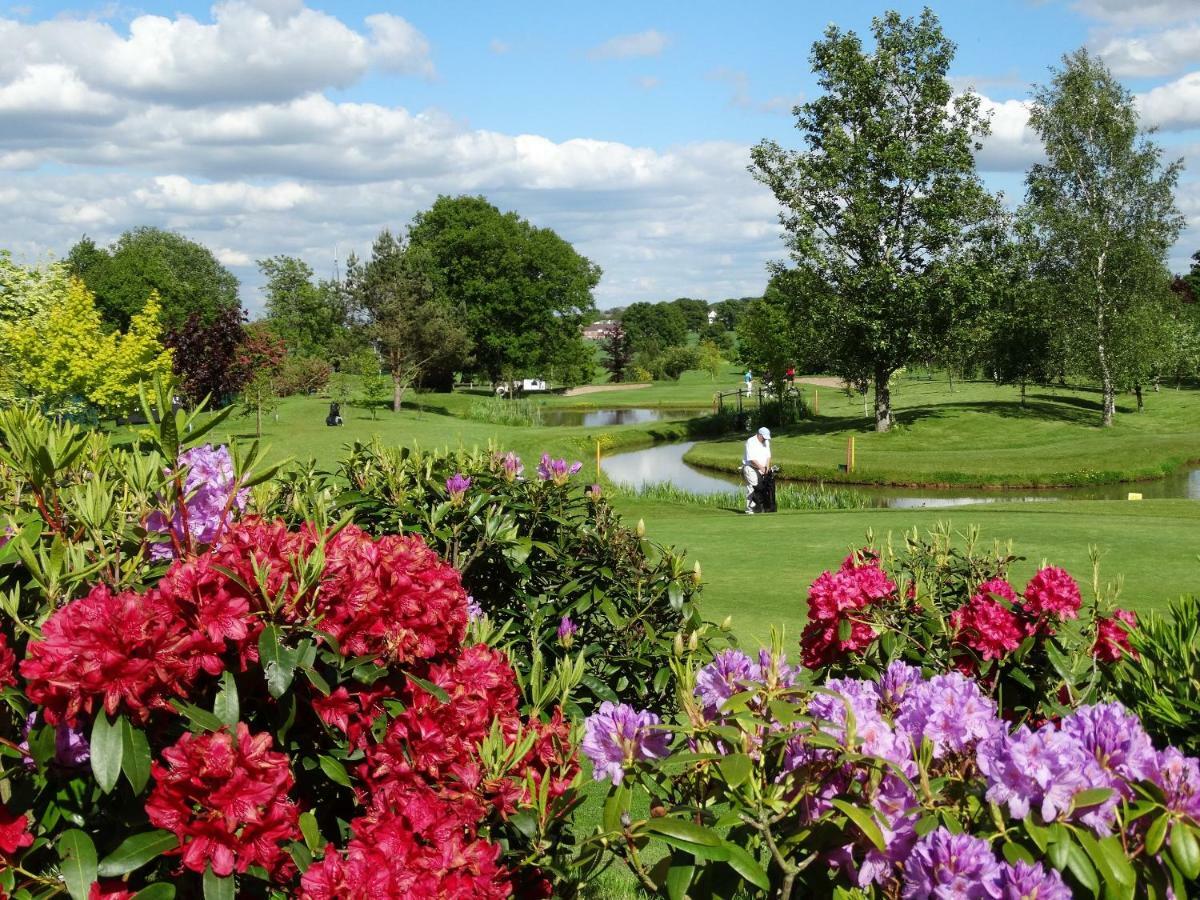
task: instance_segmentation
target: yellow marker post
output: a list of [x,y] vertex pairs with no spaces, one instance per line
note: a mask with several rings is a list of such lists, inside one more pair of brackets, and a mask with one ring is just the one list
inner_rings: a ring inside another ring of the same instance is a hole
[[850,453],[849,468],[850,472],[854,471],[856,462],[855,455],[855,439],[852,435],[849,440],[849,447]]
[[819,415],[819,391],[814,387],[814,393],[813,414],[814,416]]
[[1142,493],[1134,492],[1129,492],[1127,498],[1128,500],[1133,501],[1141,501],[1143,497]]
[[596,480],[598,484],[601,479],[601,444],[599,439],[597,437],[596,444]]

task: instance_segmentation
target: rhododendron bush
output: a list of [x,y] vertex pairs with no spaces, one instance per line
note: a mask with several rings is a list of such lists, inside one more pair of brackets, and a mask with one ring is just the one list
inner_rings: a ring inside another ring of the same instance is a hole
[[789,663],[778,642],[755,658],[730,648],[701,669],[679,662],[682,710],[671,722],[625,705],[607,705],[587,719],[582,747],[597,779],[611,784],[598,840],[622,860],[646,890],[674,897],[1012,898],[1016,900],[1067,900],[1071,897],[1188,897],[1200,872],[1200,761],[1149,739],[1136,716],[1117,703],[1082,704],[1039,726],[1009,723],[979,681],[958,671],[936,675],[896,660],[875,678],[823,678]]
[[[604,701],[625,701],[662,710],[674,700],[668,664],[677,634],[707,656],[729,642],[724,632],[704,622],[699,611],[700,571],[695,565],[670,549],[647,540],[640,530],[625,525],[596,486],[585,486],[577,475],[581,464],[543,454],[539,460],[522,460],[511,452],[422,452],[373,444],[355,444],[343,463],[341,477],[295,474],[277,482],[271,508],[298,521],[314,517],[313,503],[330,496],[337,511],[349,510],[358,525],[376,534],[402,529],[419,535],[459,570],[468,593],[492,622],[507,625],[506,644],[519,671],[527,672],[538,654],[549,663],[582,654],[587,670],[574,698],[585,711]],[[559,630],[564,617],[574,625],[568,640]]]
[[1133,613],[1115,607],[1108,590],[1095,576],[1086,593],[1067,571],[1044,563],[1022,588],[1009,581],[1007,572],[1015,558],[1005,547],[980,550],[975,532],[966,534],[960,549],[946,526],[937,528],[923,541],[915,532],[905,537],[903,549],[897,551],[890,540],[882,547],[871,545],[851,553],[836,570],[822,573],[808,589],[808,622],[800,638],[804,665],[828,675],[878,675],[897,659],[940,672],[958,671],[973,676],[1009,716],[1039,718],[1064,712],[1076,703],[1099,697],[1112,683],[1114,664],[1131,653],[1130,632],[1137,627]]
[[243,896],[283,894],[309,898],[546,896],[565,869],[572,844],[568,824],[578,767],[560,704],[580,672],[563,664],[524,704],[507,654],[468,635],[468,599],[457,571],[414,535],[370,536],[351,524],[322,529],[249,517],[228,525],[206,552],[180,555],[152,586],[138,590],[95,584],[83,597],[59,604],[38,628],[23,623],[0,643],[0,683],[12,718],[3,747],[8,787],[0,817],[0,888],[29,897],[62,887],[74,896],[126,896],[153,884],[157,895]]

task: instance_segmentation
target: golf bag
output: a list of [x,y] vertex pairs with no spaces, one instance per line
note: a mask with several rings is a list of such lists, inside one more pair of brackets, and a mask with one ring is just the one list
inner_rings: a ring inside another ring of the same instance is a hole
[[330,405],[329,413],[325,421],[327,426],[331,427],[340,426],[344,423],[340,413],[340,404],[333,401]]
[[751,502],[754,512],[762,513],[767,512],[773,513],[777,511],[776,494],[776,477],[777,467],[771,467],[767,472],[759,475],[757,483],[751,495]]

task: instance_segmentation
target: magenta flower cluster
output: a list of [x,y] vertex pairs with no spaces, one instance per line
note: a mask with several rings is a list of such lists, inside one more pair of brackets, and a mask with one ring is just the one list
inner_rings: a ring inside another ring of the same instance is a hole
[[163,512],[155,511],[147,517],[146,528],[149,533],[173,535],[173,540],[152,543],[150,557],[157,560],[175,558],[175,544],[186,545],[189,533],[193,544],[210,545],[228,526],[231,519],[245,507],[249,492],[246,488],[238,489],[232,459],[227,447],[204,444],[180,453],[178,461],[179,471],[183,472],[183,496],[182,509],[178,503],[169,523]]
[[543,481],[552,481],[556,484],[561,485],[565,484],[570,476],[580,471],[582,467],[582,462],[568,463],[565,458],[551,458],[548,453],[543,453],[537,468],[538,478]]
[[1002,898],[1010,900],[1071,900],[1072,893],[1055,870],[1046,871],[1039,863],[1031,864],[1020,861],[1011,865],[997,860],[987,841],[967,834],[953,834],[943,827],[930,832],[916,843],[906,862],[902,897],[906,900],[924,900],[928,898],[953,898],[963,900]]
[[445,485],[448,494],[452,503],[456,505],[461,504],[472,483],[472,479],[465,476],[461,473],[456,472],[452,477],[446,480]]

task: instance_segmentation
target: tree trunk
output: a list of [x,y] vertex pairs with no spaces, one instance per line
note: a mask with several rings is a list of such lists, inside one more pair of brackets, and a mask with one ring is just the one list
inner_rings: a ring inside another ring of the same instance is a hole
[[1022,381],[1020,385],[1021,393],[1021,406],[1024,407],[1026,406],[1026,382]]
[[1107,354],[1104,342],[1099,342],[1098,348],[1102,385],[1102,425],[1107,428],[1113,425],[1115,412],[1115,389],[1112,376],[1108,365]]
[[890,398],[890,388],[888,384],[888,380],[891,373],[881,368],[876,368],[874,383],[875,393],[875,427],[877,432],[888,432],[893,422]]
[[1144,402],[1143,398],[1142,385],[1139,383],[1135,385],[1134,390],[1137,401],[1137,410],[1139,413],[1143,411],[1144,407]]
[[394,413],[398,413],[401,409],[405,388],[401,379],[396,377],[393,373],[393,394],[392,409]]
[[262,430],[262,406],[261,402],[256,405],[256,436],[261,438]]

